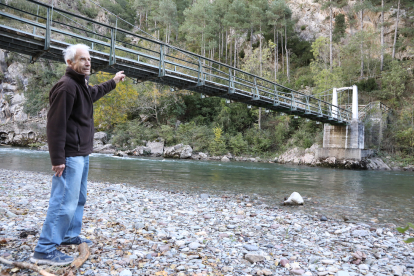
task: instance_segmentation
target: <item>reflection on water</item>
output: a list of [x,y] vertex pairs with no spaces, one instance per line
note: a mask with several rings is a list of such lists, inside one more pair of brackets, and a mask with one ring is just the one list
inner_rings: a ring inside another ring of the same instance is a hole
[[[310,199],[304,208],[297,209],[306,212],[315,212],[338,218],[347,217],[353,220],[367,220],[375,218],[382,222],[393,222],[399,225],[409,222],[414,222],[413,209],[414,188],[413,173],[407,172],[359,171],[318,168],[261,163],[245,163],[235,162],[225,163],[209,161],[175,160],[171,159],[130,157],[122,158],[99,154],[92,154],[90,160],[90,180],[114,183],[125,183],[164,190],[187,191],[221,194],[226,193],[252,195],[272,206],[278,206],[284,197],[295,191],[299,192],[303,197]],[[48,153],[1,146],[0,151],[0,168],[51,173],[51,167]]]

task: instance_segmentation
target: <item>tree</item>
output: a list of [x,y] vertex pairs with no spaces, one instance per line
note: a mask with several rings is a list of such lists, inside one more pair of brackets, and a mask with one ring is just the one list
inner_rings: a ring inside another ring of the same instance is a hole
[[345,15],[343,14],[338,14],[335,18],[335,24],[333,32],[333,42],[338,43],[342,37],[343,38],[345,35],[345,31],[347,26],[345,20]]
[[341,0],[318,0],[315,2],[319,2],[323,3],[321,9],[324,10],[329,9],[329,19],[330,17],[329,26],[330,26],[329,31],[329,37],[330,45],[329,43],[330,61],[330,69],[332,72],[333,62],[333,7],[341,7],[345,5],[345,1]]
[[385,96],[388,97],[393,96],[395,100],[402,95],[405,90],[406,85],[405,84],[407,77],[407,70],[401,66],[400,62],[396,61],[391,62],[390,70],[388,71],[383,73],[382,82],[382,84],[383,90],[389,92],[387,93],[389,94]]
[[205,56],[207,47],[211,47],[210,41],[215,38],[214,34],[216,33],[212,6],[208,0],[199,0],[189,7],[184,11],[185,20],[183,24],[180,28],[181,32],[185,33],[185,37],[188,42],[194,45],[198,45],[201,49],[201,54]]
[[[277,30],[278,29],[279,29],[281,25],[281,21],[284,17],[285,13],[288,8],[285,3],[284,0],[275,0],[270,3],[269,8],[266,12],[266,16],[268,20],[268,25],[274,26],[273,27],[273,32],[274,40],[273,38],[274,48],[274,77],[275,81],[277,80],[278,64],[278,43],[279,34]],[[276,35],[277,33],[277,37],[276,39]]]
[[227,64],[227,31],[230,23],[225,20],[225,15],[227,14],[229,6],[229,0],[217,0],[213,2],[213,10],[214,20],[216,23],[218,30],[218,40],[217,38],[219,50],[218,53],[220,63],[223,55],[224,49],[225,46],[226,48],[226,61],[225,61]]
[[234,40],[234,64],[233,62],[234,67],[237,67],[237,39],[245,30],[249,28],[248,20],[249,16],[247,4],[244,0],[234,0],[231,4],[229,8],[228,12],[225,16],[225,19],[228,23],[229,27],[233,28],[234,32],[233,36]]
[[170,42],[170,38],[171,32],[172,30],[176,31],[178,26],[177,17],[177,8],[176,4],[172,1],[168,0],[162,0],[159,2],[159,6],[156,12],[156,14],[155,19],[165,26],[165,42],[168,43]]
[[328,50],[330,46],[329,39],[321,36],[315,40],[315,41],[312,45],[312,52],[314,56],[314,60],[310,63],[311,70],[313,74],[313,78],[315,83],[316,89],[314,92],[316,95],[321,92],[325,91],[334,87],[339,87],[342,83],[342,69],[339,67],[335,67],[335,62],[332,70],[330,70],[330,55]]
[[395,57],[395,51],[397,39],[398,28],[400,13],[400,0],[398,0],[397,17],[395,25],[394,40],[393,44],[392,59],[396,58]]
[[260,51],[259,56],[259,62],[260,68],[259,75],[262,76],[262,38],[263,34],[262,30],[263,26],[267,27],[266,16],[266,12],[268,8],[268,1],[266,0],[257,0],[253,2],[249,5],[251,19],[250,20],[251,28],[257,30],[258,28],[258,32],[256,32],[259,36],[259,47]]
[[[94,104],[94,118],[95,124],[100,129],[108,129],[112,128],[118,124],[126,123],[128,112],[134,107],[138,94],[131,80],[127,79],[125,81],[117,84],[116,89],[102,98]],[[111,78],[111,74],[99,72],[98,74],[92,76],[90,80],[90,84],[97,83],[101,83]]]

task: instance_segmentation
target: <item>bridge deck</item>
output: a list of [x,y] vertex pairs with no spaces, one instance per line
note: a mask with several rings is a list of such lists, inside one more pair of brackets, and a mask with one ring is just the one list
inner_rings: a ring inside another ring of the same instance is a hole
[[[185,89],[211,96],[216,96],[260,107],[308,118],[317,121],[340,125],[352,120],[351,112],[329,103],[251,74],[218,62],[172,46],[80,16],[47,5],[33,0],[26,1],[45,10],[43,17],[26,11],[19,10],[8,5],[1,4],[4,10],[0,10],[0,48],[11,51],[31,56],[34,61],[39,57],[64,63],[62,52],[70,43],[65,41],[87,44],[91,46],[92,72],[102,71],[113,73],[122,70],[130,77],[135,79],[139,82],[152,81],[173,87],[177,89]],[[106,35],[98,34],[78,27],[80,21],[95,25],[107,29]],[[78,24],[69,24],[63,20],[53,19],[53,12],[62,14],[66,14],[67,18],[74,18]],[[137,43],[116,40],[116,34],[136,39]]]

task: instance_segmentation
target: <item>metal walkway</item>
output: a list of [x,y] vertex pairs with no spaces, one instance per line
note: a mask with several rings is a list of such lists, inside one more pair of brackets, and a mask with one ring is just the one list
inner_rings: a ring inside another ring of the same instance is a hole
[[40,58],[63,62],[62,50],[70,44],[83,43],[91,46],[92,72],[102,71],[113,73],[123,70],[127,76],[134,79],[138,82],[151,81],[164,84],[176,89],[185,89],[200,93],[204,95],[221,97],[233,101],[241,102],[251,105],[308,118],[312,120],[338,125],[343,125],[352,120],[352,112],[336,106],[315,97],[301,93],[276,83],[227,65],[175,47],[150,38],[117,28],[117,21],[115,27],[92,20],[85,17],[32,0],[27,0],[27,4],[22,7],[13,7],[12,0],[7,4],[0,3],[0,48],[11,51],[31,56],[33,62]]

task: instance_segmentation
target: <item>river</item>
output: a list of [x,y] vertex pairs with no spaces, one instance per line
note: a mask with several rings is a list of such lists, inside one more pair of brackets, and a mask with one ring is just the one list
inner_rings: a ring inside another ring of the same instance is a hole
[[[271,207],[279,207],[284,197],[295,191],[300,193],[305,199],[305,207],[280,207],[284,208],[294,208],[298,211],[324,215],[329,218],[346,219],[350,221],[375,222],[383,223],[392,222],[398,226],[403,225],[407,222],[414,222],[414,172],[386,171],[364,171],[333,169],[263,163],[251,163],[183,160],[156,158],[130,157],[121,158],[102,154],[91,154],[89,180],[100,182],[119,183],[125,183],[149,189],[155,189],[180,192],[216,194],[214,195],[249,196],[251,201],[257,201],[266,203]],[[48,152],[44,152],[27,149],[0,146],[0,168],[25,171],[33,171],[51,174],[51,166]]]

